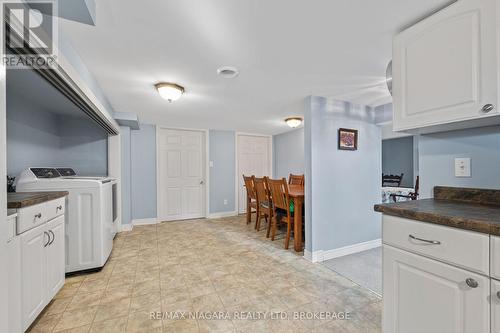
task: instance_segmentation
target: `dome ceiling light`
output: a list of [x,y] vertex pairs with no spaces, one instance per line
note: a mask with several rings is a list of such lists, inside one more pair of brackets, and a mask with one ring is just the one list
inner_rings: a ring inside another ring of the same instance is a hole
[[288,117],[290,118],[286,118],[285,121],[289,127],[294,128],[296,128],[302,124],[303,120],[301,117]]
[[174,83],[170,83],[163,82],[155,84],[155,88],[156,88],[161,97],[169,101],[170,103],[179,99],[183,94],[185,90],[184,87]]

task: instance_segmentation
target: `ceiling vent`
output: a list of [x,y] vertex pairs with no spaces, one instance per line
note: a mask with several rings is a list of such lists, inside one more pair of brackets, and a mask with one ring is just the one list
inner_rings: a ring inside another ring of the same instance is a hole
[[220,67],[217,71],[218,75],[224,78],[229,79],[237,77],[239,75],[239,71],[234,67],[226,66],[222,66],[224,67]]

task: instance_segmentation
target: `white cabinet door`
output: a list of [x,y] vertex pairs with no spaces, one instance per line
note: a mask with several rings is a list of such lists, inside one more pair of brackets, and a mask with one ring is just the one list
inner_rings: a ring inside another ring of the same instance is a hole
[[[414,129],[462,121],[499,116],[498,107],[496,31],[496,0],[465,0],[458,1],[402,32],[395,37],[393,45],[393,87],[394,109],[394,131]],[[494,106],[489,112],[484,106],[490,104]]]
[[45,249],[46,253],[47,281],[47,296],[48,300],[51,300],[63,286],[65,281],[65,233],[64,224],[65,220],[64,216],[59,216],[47,224],[47,231],[50,235],[50,241]]
[[[383,250],[383,296],[384,300],[383,327],[383,333],[486,333],[490,333],[490,282],[488,278],[437,261],[384,245]],[[467,279],[471,279],[467,285]]]
[[491,236],[490,239],[490,256],[491,260],[490,267],[491,265],[490,272],[490,276],[495,279],[500,280],[500,237],[496,236]]
[[491,300],[492,298],[491,305],[491,309],[492,323],[491,332],[494,333],[500,332],[500,281],[491,279],[491,284]]
[[46,232],[46,225],[35,228],[21,235],[21,295],[21,309],[23,325],[24,330],[28,327],[44,308],[46,304],[46,274],[45,246],[48,242],[48,238]]

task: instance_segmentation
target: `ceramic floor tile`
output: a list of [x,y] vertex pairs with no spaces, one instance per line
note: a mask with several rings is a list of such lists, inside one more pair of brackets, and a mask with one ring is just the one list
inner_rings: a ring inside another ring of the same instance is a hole
[[[217,219],[169,222],[148,226],[137,226],[130,232],[124,232],[117,235],[111,257],[101,272],[68,277],[65,285],[56,298],[43,312],[32,326],[30,332],[101,332],[105,333],[136,332],[223,332],[305,332],[364,332],[381,332],[381,299],[377,295],[323,266],[305,260],[291,249],[283,250],[283,229],[278,232],[277,240],[273,242],[265,237],[265,228],[257,233],[252,225],[246,225],[244,216]],[[350,311],[350,320],[327,320],[293,319],[293,314],[299,312],[313,313],[324,311],[335,312]],[[226,312],[231,318],[192,318],[196,312]],[[289,320],[270,320],[270,313],[288,313]],[[188,317],[164,316],[169,312],[185,313]],[[263,318],[240,316],[257,312],[265,314]]]
[[88,307],[90,308],[78,309],[64,312],[60,320],[56,326],[53,332],[57,332],[73,328],[75,328],[90,324],[92,323],[98,307]]
[[126,332],[127,326],[128,316],[123,316],[125,317],[120,317],[98,322],[94,322],[90,330],[91,333],[122,333]]

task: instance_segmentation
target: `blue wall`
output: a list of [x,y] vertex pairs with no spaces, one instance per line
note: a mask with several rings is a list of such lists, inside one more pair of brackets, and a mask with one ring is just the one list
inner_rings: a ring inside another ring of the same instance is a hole
[[127,224],[131,223],[132,217],[131,194],[131,131],[129,127],[122,126],[120,127],[121,145],[121,162],[122,166],[121,175],[121,185],[122,207],[122,224]]
[[131,191],[132,213],[132,219],[144,219],[157,217],[157,194],[156,171],[156,125],[141,124],[140,130],[131,131]]
[[414,149],[413,136],[406,137],[384,140],[382,142],[382,172],[385,174],[389,174],[398,175],[404,172],[403,180],[400,186],[407,187],[413,187],[415,178],[414,173]]
[[103,130],[90,120],[85,118],[63,117],[59,117],[59,131],[61,139],[61,148],[62,152],[60,161],[60,165],[73,166],[79,175],[86,176],[107,176],[108,156],[107,152],[108,146],[108,135]]
[[273,136],[273,177],[277,178],[281,178],[283,177],[288,179],[290,173],[297,174],[304,174],[305,170],[304,163],[305,163],[304,150],[304,128],[300,128],[292,131]]
[[[310,106],[306,106],[305,119],[306,126],[305,134],[311,138],[306,138],[306,159],[311,159],[306,164],[306,193],[308,197],[306,207],[310,212],[306,214],[306,230],[311,233],[310,244],[306,243],[306,249],[310,251],[337,249],[346,246],[381,238],[381,216],[373,211],[373,205],[380,201],[381,151],[381,136],[380,129],[374,122],[372,109],[367,107],[320,97],[312,97],[308,99]],[[358,151],[342,151],[337,149],[337,132],[340,127],[357,129],[359,133]]]
[[[209,184],[210,200],[210,205],[209,210],[211,214],[227,212],[233,212],[236,210],[235,205],[235,131],[230,131],[209,130],[209,160],[213,163],[213,167],[210,167],[210,180]],[[227,200],[227,205],[224,205],[224,200]]]
[[74,118],[69,116],[55,114],[48,111],[39,109],[27,100],[10,94],[7,103],[7,152],[8,174],[17,177],[25,168],[40,166],[59,167],[57,166],[72,167],[81,175],[107,175],[107,134],[90,120],[85,118]]
[[[421,198],[431,197],[433,188],[438,185],[500,189],[500,178],[497,173],[500,168],[500,126],[456,131],[435,134],[421,135],[419,141],[419,169],[421,188]],[[472,178],[458,178],[454,176],[454,161],[455,157],[471,157],[471,166]]]

